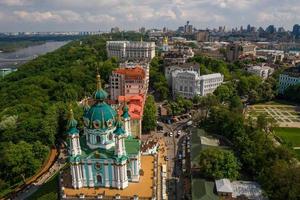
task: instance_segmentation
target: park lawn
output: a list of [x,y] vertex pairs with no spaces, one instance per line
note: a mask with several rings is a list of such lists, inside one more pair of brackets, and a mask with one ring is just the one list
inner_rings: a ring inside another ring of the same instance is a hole
[[292,147],[300,147],[300,128],[276,128],[275,130],[275,134],[286,142],[289,143],[290,143],[294,146]]
[[38,189],[34,194],[30,196],[27,200],[57,200],[58,198],[58,174],[57,174],[54,176],[47,182]]

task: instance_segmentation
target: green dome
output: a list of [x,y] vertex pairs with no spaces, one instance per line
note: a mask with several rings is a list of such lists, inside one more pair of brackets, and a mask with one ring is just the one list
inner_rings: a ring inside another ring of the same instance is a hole
[[100,128],[105,129],[110,127],[114,125],[116,115],[117,115],[116,111],[109,105],[104,102],[98,102],[91,107],[84,118],[85,124],[86,127],[91,128],[98,129]]
[[129,111],[129,109],[127,105],[126,104],[123,108],[123,112],[122,117],[125,119],[130,118]]
[[122,127],[123,125],[121,121],[119,119],[116,124],[116,128],[114,132],[114,134],[119,135],[124,135],[125,133],[124,129]]
[[79,132],[77,128],[77,124],[78,124],[74,117],[73,111],[71,108],[70,113],[70,115],[68,123],[68,128],[67,133],[70,134],[78,134]]
[[107,99],[108,94],[107,93],[105,90],[101,89],[100,89],[96,91],[94,95],[94,99],[96,100],[103,101],[106,99]]

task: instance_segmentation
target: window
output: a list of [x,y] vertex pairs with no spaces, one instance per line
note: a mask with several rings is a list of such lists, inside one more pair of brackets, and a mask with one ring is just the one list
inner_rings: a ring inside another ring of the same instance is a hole
[[131,170],[127,170],[127,175],[128,179],[131,179]]
[[96,136],[96,140],[98,144],[99,142],[100,144],[101,140],[100,136]]
[[102,184],[102,178],[100,174],[98,174],[97,177],[97,183]]

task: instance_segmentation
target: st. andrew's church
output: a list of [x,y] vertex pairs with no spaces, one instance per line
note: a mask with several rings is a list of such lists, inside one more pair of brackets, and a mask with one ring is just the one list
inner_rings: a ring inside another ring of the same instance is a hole
[[106,103],[106,100],[108,95],[101,85],[100,75],[98,73],[97,78],[97,88],[93,96],[94,103],[90,106],[85,104],[83,117],[84,125],[84,132],[81,137],[77,126],[77,122],[74,118],[73,111],[71,110],[67,129],[68,138],[69,158],[72,182],[73,188],[92,187],[108,187],[112,188],[123,189],[127,187],[129,182],[139,182],[140,177],[139,175],[141,166],[140,141],[139,139],[134,139],[131,134],[130,116],[126,103],[122,109],[121,117],[116,110]]

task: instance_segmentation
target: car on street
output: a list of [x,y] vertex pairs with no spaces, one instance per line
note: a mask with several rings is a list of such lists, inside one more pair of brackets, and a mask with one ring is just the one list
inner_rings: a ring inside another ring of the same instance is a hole
[[177,133],[179,136],[181,134],[181,130],[180,129]]
[[173,136],[173,132],[170,132],[169,135],[171,138]]
[[164,159],[166,161],[168,161],[169,160],[167,156],[165,156]]

